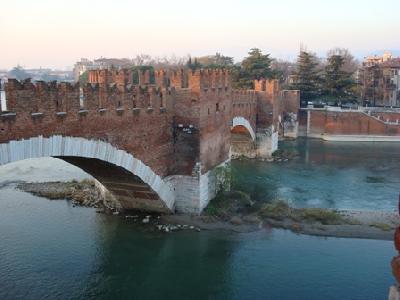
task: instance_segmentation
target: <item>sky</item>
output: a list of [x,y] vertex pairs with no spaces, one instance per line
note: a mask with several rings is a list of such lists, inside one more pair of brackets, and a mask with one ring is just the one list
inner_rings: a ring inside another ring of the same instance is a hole
[[200,56],[219,52],[240,61],[245,56],[250,48],[257,47],[277,58],[294,60],[302,44],[322,57],[332,47],[347,47],[355,56],[360,58],[379,50],[400,49],[400,0],[383,0],[379,1],[361,0],[214,0],[163,0],[140,1],[118,0],[0,0],[0,69],[8,69],[19,64],[27,68],[38,67],[64,68],[72,65],[82,57],[91,59],[101,57],[131,57],[144,53],[154,56]]

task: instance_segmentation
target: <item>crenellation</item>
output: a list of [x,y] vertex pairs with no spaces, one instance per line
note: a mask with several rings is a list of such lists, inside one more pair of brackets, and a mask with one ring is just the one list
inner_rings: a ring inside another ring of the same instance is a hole
[[[204,70],[189,70],[188,73],[188,88],[190,88],[193,92],[198,93],[200,92],[202,85],[204,85],[203,80],[204,82]],[[210,87],[207,85],[206,83],[206,87]]]
[[156,86],[161,87],[161,88],[168,87],[168,80],[167,73],[162,69],[158,70],[157,69],[154,73],[154,77]]
[[161,101],[160,92],[158,88],[154,87],[150,87],[148,90],[149,96],[149,100],[148,107],[150,107],[159,111],[159,109],[161,106]]
[[150,70],[146,69],[147,70],[140,70],[138,71],[139,79],[139,85],[146,85],[150,84]]
[[83,88],[84,99],[83,106],[84,109],[90,111],[97,111],[100,106],[100,84],[98,83],[87,83]]
[[178,69],[180,70],[175,70],[169,71],[167,80],[168,84],[167,86],[178,88],[182,88],[186,86],[185,85],[184,73],[183,69]]

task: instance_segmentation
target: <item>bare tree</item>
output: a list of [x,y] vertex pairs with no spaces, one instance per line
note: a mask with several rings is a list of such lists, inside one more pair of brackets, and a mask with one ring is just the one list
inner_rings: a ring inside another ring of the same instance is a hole
[[342,48],[337,48],[339,47],[331,49],[327,53],[327,57],[330,57],[334,55],[338,55],[344,58],[344,63],[342,69],[344,71],[352,74],[356,72],[359,68],[360,64],[358,60],[355,59],[348,49]]

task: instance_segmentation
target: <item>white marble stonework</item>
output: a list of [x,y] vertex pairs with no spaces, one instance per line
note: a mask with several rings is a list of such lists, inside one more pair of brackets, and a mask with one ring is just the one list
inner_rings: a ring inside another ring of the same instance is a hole
[[175,188],[176,210],[178,213],[200,214],[207,205],[208,205],[209,201],[215,197],[218,191],[218,185],[216,173],[216,168],[227,166],[230,162],[230,158],[224,162],[205,173],[197,176],[175,175],[170,176],[165,179],[171,181]]
[[232,121],[232,129],[236,126],[243,126],[247,129],[251,136],[253,141],[256,139],[256,135],[249,121],[246,119],[242,117],[234,117]]
[[152,188],[170,210],[174,211],[175,201],[174,189],[169,180],[163,179],[140,160],[136,158],[131,154],[117,148],[106,142],[75,137],[65,137],[56,135],[46,138],[40,136],[24,140],[14,141],[7,143],[0,144],[0,165],[31,158],[49,157],[56,156],[72,156],[98,159],[121,167],[137,176]]

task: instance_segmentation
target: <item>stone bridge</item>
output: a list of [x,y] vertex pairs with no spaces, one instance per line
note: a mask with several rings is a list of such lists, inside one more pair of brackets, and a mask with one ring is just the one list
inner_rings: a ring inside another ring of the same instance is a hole
[[276,150],[281,116],[294,108],[297,114],[299,99],[298,91],[280,91],[278,81],[256,80],[254,90],[232,90],[229,72],[224,70],[168,71],[160,70],[153,73],[141,70],[136,78],[130,70],[94,70],[89,72],[89,82],[81,88],[79,84],[20,81],[10,78],[6,84],[6,111],[0,111],[0,165],[30,158],[45,157],[57,157],[79,167],[97,179],[115,198],[124,209],[137,209],[166,212],[200,213],[217,193],[222,181],[227,181],[219,170],[230,161],[232,133],[248,135],[253,147],[253,153],[242,153],[254,157],[267,157]]

